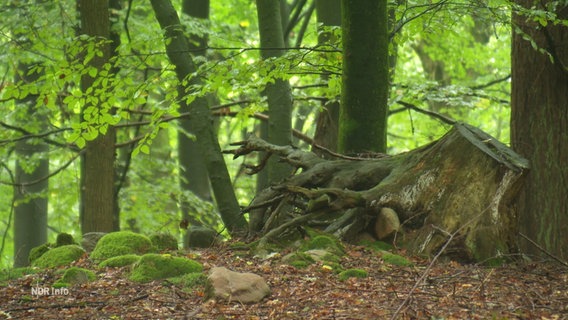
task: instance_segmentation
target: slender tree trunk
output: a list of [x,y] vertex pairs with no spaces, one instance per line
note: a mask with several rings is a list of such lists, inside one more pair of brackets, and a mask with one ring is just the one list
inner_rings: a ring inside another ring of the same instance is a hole
[[[110,125],[105,134],[100,134],[92,141],[87,141],[85,153],[82,158],[81,205],[81,226],[83,234],[90,232],[109,232],[114,231],[117,225],[115,213],[115,172],[114,168],[115,154],[115,129]],[[99,41],[109,39],[110,33],[110,28],[108,0],[81,0],[79,6],[81,21],[82,34],[92,37],[93,41]],[[108,44],[102,44],[103,57],[95,56],[88,64],[100,70],[107,61],[110,55],[110,50]],[[93,86],[95,79],[86,74],[81,80],[81,86],[84,93]],[[92,105],[84,105],[85,110]],[[101,108],[100,101],[98,105],[93,107]],[[96,90],[90,94],[95,94]]]
[[[267,85],[264,92],[267,97],[268,103],[268,141],[273,144],[280,145],[291,145],[291,121],[292,99],[290,86],[288,80],[276,79],[275,82]],[[285,43],[283,37],[280,8],[280,0],[257,0],[257,9],[261,48],[266,48],[261,51],[261,55],[263,59],[267,59],[275,57],[279,57],[284,54]],[[271,158],[268,164],[268,182],[271,183],[280,181],[290,175],[292,169],[288,165]]]
[[[14,187],[15,206],[14,211],[14,267],[21,267],[29,265],[28,257],[31,248],[47,243],[48,191],[48,180],[49,170],[48,147],[45,143],[29,140],[21,140],[16,143],[15,151],[17,156],[15,180],[18,185]],[[30,122],[36,122],[41,132],[46,128],[47,118],[42,110],[37,110],[35,103],[38,97],[37,95],[29,95],[18,102],[25,111],[25,118]],[[30,83],[36,81],[39,76],[35,73],[31,76],[27,76],[29,64],[20,64],[17,73],[16,82],[22,81]]]
[[343,59],[343,82],[340,113],[338,147],[339,151],[346,154],[373,151],[386,153],[387,140],[388,92],[389,92],[388,33],[387,0],[342,0]]
[[[192,136],[191,120],[187,118],[180,119],[179,123],[181,130],[178,131],[178,147],[180,174],[180,186],[182,190],[186,190],[192,192],[201,199],[207,201],[212,201],[208,176],[205,162],[199,151],[197,143]],[[209,0],[184,0],[182,4],[182,13],[194,18],[205,19],[209,19]],[[189,45],[194,55],[204,56],[207,43],[207,37],[192,36]],[[181,203],[182,219],[190,221],[192,225],[201,225],[200,221],[196,219],[190,214],[192,210],[190,203],[182,198]]]
[[[512,58],[512,83],[511,140],[514,149],[530,161],[531,168],[518,202],[518,215],[520,219],[520,232],[563,260],[568,261],[568,99],[568,27],[551,23],[544,27],[530,21],[524,16],[514,15],[513,22],[523,33],[513,33]],[[540,250],[521,238],[520,243],[525,252],[541,254]],[[557,9],[558,19],[568,19],[568,7],[564,6]],[[525,40],[526,35],[533,39],[538,47],[547,50],[550,56],[534,49],[530,41]],[[527,0],[519,0],[515,3],[528,9],[535,3]]]
[[170,1],[162,0],[152,0],[151,3],[157,19],[161,27],[165,32],[167,54],[171,62],[175,65],[177,77],[180,82],[178,89],[180,96],[180,109],[191,111],[190,124],[191,130],[195,134],[199,152],[204,158],[216,201],[224,224],[232,235],[239,235],[246,230],[247,224],[245,219],[240,213],[240,208],[234,192],[229,174],[214,131],[213,122],[206,98],[196,98],[189,107],[182,97],[186,95],[192,86],[199,85],[201,79],[192,77],[185,88],[180,84],[196,71],[196,67],[191,57],[188,53],[190,49],[189,42],[183,33],[179,18]]
[[[337,151],[337,143],[339,120],[339,102],[335,101],[322,101],[323,110],[318,113],[316,131],[314,137],[314,143],[333,151]],[[324,27],[335,26],[341,26],[341,0],[316,0],[317,21]],[[321,45],[329,42],[333,42],[332,34],[328,32],[321,32],[317,42]],[[313,149],[314,153],[324,156],[327,153],[322,153],[317,149]],[[322,77],[326,80],[330,77],[324,74]]]

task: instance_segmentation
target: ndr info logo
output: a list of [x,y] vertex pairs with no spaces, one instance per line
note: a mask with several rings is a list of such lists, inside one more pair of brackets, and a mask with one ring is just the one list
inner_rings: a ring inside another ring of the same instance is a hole
[[37,296],[58,295],[67,295],[70,293],[69,292],[68,288],[64,288],[42,287],[32,287],[31,290],[31,294]]

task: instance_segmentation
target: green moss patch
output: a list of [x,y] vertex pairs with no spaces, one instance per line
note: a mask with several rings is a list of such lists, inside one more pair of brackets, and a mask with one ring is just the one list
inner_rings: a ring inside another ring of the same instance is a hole
[[317,249],[324,249],[329,251],[339,256],[344,255],[344,249],[340,241],[332,236],[326,235],[317,235],[308,241],[304,248],[304,251],[308,250]]
[[153,280],[162,279],[179,276],[184,274],[201,272],[203,268],[201,264],[193,260],[180,257],[174,257],[170,255],[156,254],[147,254],[142,256],[138,262],[134,266],[129,278],[130,280],[138,282],[148,282]]
[[76,245],[66,245],[51,249],[32,262],[32,266],[42,268],[51,268],[70,264],[72,262],[77,260],[85,254],[85,251],[80,247]]
[[358,278],[365,278],[369,275],[368,274],[365,270],[359,269],[347,269],[347,270],[340,272],[338,276],[340,281],[344,281],[348,279],[353,277]]
[[381,257],[385,263],[387,263],[392,265],[403,266],[410,266],[413,264],[407,259],[399,255],[390,253],[385,251],[381,252]]
[[8,269],[0,271],[0,284],[3,284],[8,281],[20,278],[26,275],[33,274],[38,272],[38,269],[33,268],[29,267],[20,267],[22,268],[18,268]]
[[99,265],[101,267],[108,267],[117,268],[122,267],[133,264],[139,261],[140,260],[140,256],[138,255],[132,254],[129,254],[120,256],[110,258],[101,262]]
[[143,235],[127,231],[123,231],[119,232],[115,232],[107,234],[100,239],[90,256],[93,260],[105,260],[113,257],[130,254],[136,254],[140,255],[153,251],[152,243],[149,238]]

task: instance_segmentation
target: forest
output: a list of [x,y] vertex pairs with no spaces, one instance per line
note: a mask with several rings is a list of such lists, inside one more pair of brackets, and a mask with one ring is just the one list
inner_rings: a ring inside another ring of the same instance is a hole
[[[183,257],[199,266],[192,283],[210,282],[216,266],[267,275],[272,288],[273,314],[265,300],[251,309],[207,302],[197,307],[185,306],[167,317],[165,294],[156,299],[161,318],[246,318],[253,312],[256,318],[458,318],[538,318],[566,315],[568,254],[568,42],[568,1],[499,0],[378,1],[374,0],[181,0],[122,1],[118,0],[11,0],[0,4],[0,128],[0,253],[1,285],[15,273],[33,274],[47,272],[54,277],[67,266],[93,268],[94,263],[108,264],[112,255],[96,258],[98,245],[113,234],[126,234],[131,244],[141,235],[156,242],[164,236],[175,250],[166,254],[155,248],[122,252],[137,255],[127,264],[136,269],[146,258]],[[530,268],[552,276],[520,285],[526,292],[553,297],[551,308],[526,307],[527,295],[510,298],[523,307],[516,311],[504,310],[502,279],[519,281]],[[42,317],[52,308],[86,316],[99,304],[95,301],[74,302],[65,294],[51,294],[48,307],[11,301],[1,317],[40,308]],[[283,277],[297,282],[298,291],[332,292],[341,286],[347,305],[334,301],[332,314],[326,314],[317,301],[305,302],[291,291],[278,291]],[[36,262],[65,242],[83,254],[57,267]],[[139,317],[143,310],[138,302],[162,289],[153,281],[151,287],[135,284],[130,289],[149,293],[139,300],[132,291],[118,293]],[[459,271],[451,293],[421,286],[425,280],[450,285],[443,276],[449,267]],[[362,302],[391,297],[374,286],[399,286],[391,306],[378,310]],[[359,274],[349,276],[349,271],[390,272],[388,283],[363,282],[358,288]],[[307,251],[320,249],[318,239],[334,244],[325,249],[337,256],[332,261],[306,256]],[[117,285],[127,268],[89,287],[98,292]],[[194,302],[209,294],[207,289],[177,290],[179,297]],[[16,285],[11,296],[23,293],[41,304],[41,295]],[[103,317],[130,318],[108,304]],[[78,292],[77,287],[47,283],[42,286]],[[84,242],[95,233],[101,241],[88,250]],[[303,258],[288,265],[277,259],[294,254]],[[473,294],[477,308],[457,307]],[[310,280],[322,277],[326,287],[311,288]],[[430,303],[444,304],[443,314],[431,309]],[[431,294],[435,303],[417,294],[420,289]],[[362,304],[354,316],[348,305]],[[389,256],[405,261],[388,265]],[[203,281],[200,267],[211,272]]]

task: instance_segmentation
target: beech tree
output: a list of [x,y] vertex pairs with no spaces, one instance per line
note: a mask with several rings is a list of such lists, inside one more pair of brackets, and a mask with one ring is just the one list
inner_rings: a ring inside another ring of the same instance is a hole
[[[557,1],[536,2],[527,0],[516,0],[514,10],[513,24],[514,29],[512,50],[511,137],[513,148],[530,161],[530,170],[518,199],[517,209],[522,237],[520,241],[525,252],[542,255],[542,248],[566,261],[568,256],[568,170],[568,6]],[[530,239],[538,244],[540,248],[525,239]],[[539,15],[546,11],[546,16]]]
[[339,119],[339,128],[338,151],[346,154],[372,151],[385,153],[387,145],[387,131],[389,80],[388,50],[389,46],[388,34],[387,1],[367,0],[342,0],[342,7],[343,81]]

